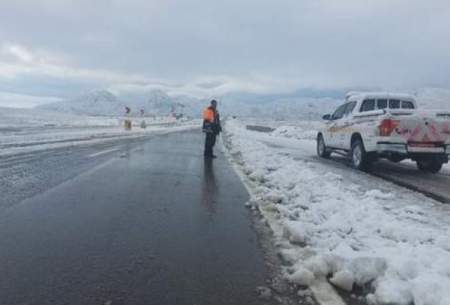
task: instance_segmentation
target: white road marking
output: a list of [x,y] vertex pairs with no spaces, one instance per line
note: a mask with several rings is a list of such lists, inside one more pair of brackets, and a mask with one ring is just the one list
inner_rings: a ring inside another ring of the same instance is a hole
[[89,155],[88,154],[88,158],[92,158],[97,157],[104,154],[120,150],[117,148],[112,148],[114,149],[110,149],[102,151]]

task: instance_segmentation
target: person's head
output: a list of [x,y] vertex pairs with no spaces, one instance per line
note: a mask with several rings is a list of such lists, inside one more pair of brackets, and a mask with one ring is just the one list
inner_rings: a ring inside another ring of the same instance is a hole
[[217,108],[217,102],[214,98],[212,101],[211,99],[211,107],[215,108],[213,109]]

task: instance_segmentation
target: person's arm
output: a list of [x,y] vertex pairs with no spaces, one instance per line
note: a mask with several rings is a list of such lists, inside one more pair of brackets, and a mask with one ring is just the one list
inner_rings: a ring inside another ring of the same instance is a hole
[[217,128],[216,126],[217,133],[220,133],[222,130],[220,119],[220,116],[218,112],[217,111],[216,118],[216,124]]

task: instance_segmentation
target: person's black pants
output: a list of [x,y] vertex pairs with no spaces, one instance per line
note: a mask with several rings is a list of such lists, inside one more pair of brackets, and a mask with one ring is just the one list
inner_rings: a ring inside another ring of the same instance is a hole
[[213,156],[213,146],[215,145],[216,139],[216,134],[211,132],[206,132],[205,147],[204,152],[204,156],[210,157]]

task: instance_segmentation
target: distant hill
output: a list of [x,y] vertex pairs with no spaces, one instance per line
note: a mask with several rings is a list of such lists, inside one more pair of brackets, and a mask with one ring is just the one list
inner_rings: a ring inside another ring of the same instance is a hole
[[426,109],[450,109],[450,89],[440,88],[424,88],[414,91],[413,94],[415,95],[420,107]]
[[[139,103],[135,104],[136,108],[144,109],[148,113],[156,115],[167,115],[173,112],[178,113],[182,113],[186,115],[192,115],[192,113],[188,113],[187,104],[187,100],[175,97],[171,97],[165,92],[161,90],[152,90],[147,94],[144,102]],[[193,102],[198,104],[198,99]]]
[[226,95],[220,100],[219,105],[222,113],[241,117],[244,116],[254,118],[270,118],[278,120],[290,120],[319,119],[323,115],[331,112],[343,101],[345,94],[342,94],[341,99],[335,97],[336,93],[331,97],[326,96],[327,93],[320,94],[319,92],[315,92],[315,96],[309,92],[306,93],[300,90],[293,93],[287,94],[274,94],[266,95],[245,93],[241,94],[234,93]]
[[[114,116],[123,115],[125,106],[130,107],[136,116],[142,108],[147,115],[167,116],[173,111],[178,114],[193,117],[199,117],[203,108],[209,104],[209,100],[201,99],[186,95],[169,95],[161,90],[153,90],[146,92],[131,92],[119,97],[106,90],[98,90],[83,95],[74,99],[60,102],[55,102],[37,107],[42,109],[72,114],[76,114],[100,116]],[[344,99],[345,91],[298,90],[288,94],[258,94],[242,92],[229,93],[217,98],[219,102],[219,110],[223,116],[232,115],[243,117],[262,118],[269,118],[281,120],[310,119],[319,119],[323,114],[332,112]],[[450,90],[437,88],[424,88],[412,91],[422,109],[443,108],[450,109]]]
[[[115,116],[124,114],[125,106],[131,107],[133,114],[138,114],[142,108],[148,115],[166,116],[173,112],[193,117],[199,117],[203,108],[209,104],[209,100],[201,99],[186,95],[170,96],[162,90],[153,90],[142,93],[131,93],[118,97],[106,90],[98,90],[80,96],[74,99],[37,106],[40,109],[73,114],[101,116]],[[313,97],[309,93],[307,97],[303,92],[297,92],[298,96],[294,94],[284,95],[269,95],[245,93],[234,93],[218,98],[220,111],[223,116],[230,115],[253,117],[284,119],[293,119],[318,118],[325,112],[330,111],[337,105],[338,100],[327,97]]]
[[116,95],[106,90],[97,90],[80,96],[76,98],[59,102],[55,102],[35,107],[39,109],[73,114],[101,116],[114,116],[123,115],[125,111],[125,106],[130,107],[134,115],[138,114],[142,108],[149,115],[165,116],[169,115],[172,111],[189,115],[194,115],[198,116],[201,108],[198,100],[187,96],[179,96],[171,97],[161,90],[153,90],[138,96],[130,96],[118,98]]
[[113,116],[122,114],[124,111],[124,104],[120,102],[114,94],[106,90],[99,90],[84,94],[74,99],[51,103],[42,105],[37,107],[39,109],[54,111],[72,114],[89,115],[94,115]]

